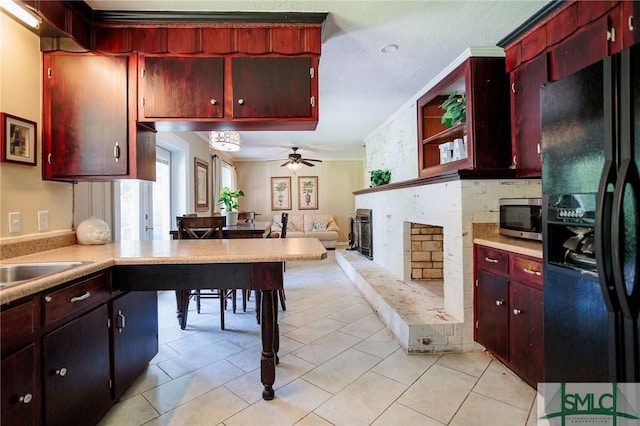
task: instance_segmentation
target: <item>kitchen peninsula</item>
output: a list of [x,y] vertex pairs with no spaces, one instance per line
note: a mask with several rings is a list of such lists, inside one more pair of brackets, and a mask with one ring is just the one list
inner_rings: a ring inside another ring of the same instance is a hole
[[[208,288],[225,287],[250,288],[261,292],[261,322],[262,352],[260,364],[264,400],[273,399],[279,337],[277,322],[277,298],[274,293],[283,287],[283,265],[284,261],[317,260],[326,258],[326,250],[317,239],[230,239],[226,240],[195,240],[139,241],[87,246],[75,245],[13,258],[2,263],[68,262],[72,261],[87,262],[77,267],[0,290],[0,303],[2,310],[3,370],[7,359],[25,350],[30,350],[35,360],[31,367],[33,388],[19,391],[27,395],[31,404],[24,403],[25,398],[9,405],[11,410],[28,406],[45,407],[42,415],[45,419],[50,417],[49,408],[57,406],[47,399],[56,395],[47,392],[48,386],[43,386],[45,395],[40,395],[40,380],[69,380],[73,373],[74,364],[63,365],[57,370],[50,370],[46,353],[50,348],[50,336],[66,328],[62,321],[81,314],[88,316],[101,310],[107,313],[107,304],[118,336],[121,327],[126,334],[124,318],[119,322],[119,310],[109,304],[119,295],[154,294],[150,291],[169,289],[189,290],[204,286]],[[91,356],[97,356],[109,364],[109,352],[92,351]],[[3,375],[3,411],[7,408],[5,398],[11,390],[5,386]],[[11,316],[12,311],[27,313],[18,321],[9,321],[20,316]],[[71,314],[61,312],[63,304],[75,312]],[[13,381],[21,381],[24,375],[15,373]],[[126,326],[135,328],[134,320],[127,319]],[[78,347],[66,344],[69,348],[78,353]],[[93,304],[81,310],[84,303]],[[87,382],[87,371],[83,371],[84,379]],[[84,318],[79,316],[72,324]],[[157,341],[157,318],[155,325]]]

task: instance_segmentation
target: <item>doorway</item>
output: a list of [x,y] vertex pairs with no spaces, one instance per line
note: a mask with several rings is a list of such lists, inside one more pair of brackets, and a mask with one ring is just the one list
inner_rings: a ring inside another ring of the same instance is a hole
[[120,241],[155,240],[170,240],[171,219],[171,152],[160,147],[156,147],[156,182],[134,180],[120,181],[116,183],[116,193],[120,195],[115,197],[116,209],[119,213],[118,222],[119,233],[116,238]]

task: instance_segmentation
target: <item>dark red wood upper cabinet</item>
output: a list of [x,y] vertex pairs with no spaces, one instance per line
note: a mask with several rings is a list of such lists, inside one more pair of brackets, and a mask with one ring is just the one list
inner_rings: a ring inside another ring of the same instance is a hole
[[541,154],[540,145],[541,141],[540,120],[539,90],[541,85],[548,81],[548,69],[547,54],[542,54],[518,68],[511,73],[512,85],[511,95],[512,135],[512,147],[517,175],[523,177],[539,177],[541,172]]
[[616,8],[592,22],[579,28],[575,33],[550,50],[551,72],[551,79],[556,80],[566,76],[597,62],[621,50],[622,46],[622,34],[620,34],[620,8]]
[[128,112],[127,107],[127,57],[112,57],[92,55],[45,55],[45,71],[44,81],[46,97],[44,108],[44,170],[47,178],[63,178],[77,176],[106,175],[127,175]]
[[181,118],[222,118],[224,114],[224,59],[220,57],[141,57],[139,65],[143,72],[140,81],[140,91],[142,99],[139,111],[139,118],[142,122],[146,119]]
[[[504,174],[508,174],[511,157],[510,142],[508,76],[505,70],[505,59],[501,57],[469,57],[417,100],[418,154],[418,164],[420,177],[431,177],[464,173],[470,174],[486,172]],[[466,95],[466,121],[448,129],[440,122],[444,111],[439,107],[447,97],[441,95],[455,93]],[[450,161],[443,161],[440,155],[441,146],[457,139],[466,140],[466,153]]]
[[640,42],[640,1],[622,1],[621,22],[621,27],[623,48],[627,48]]
[[316,70],[311,57],[233,57],[232,62],[232,112],[233,118],[308,118],[317,115],[317,107],[312,84],[318,81],[315,77]]
[[[89,54],[69,54],[57,53],[44,53],[43,98],[43,178],[55,180],[100,180],[118,178],[136,178],[150,180],[155,180],[155,144],[137,145],[136,107],[137,87],[135,55],[109,56]],[[154,161],[152,166],[144,165],[145,161]],[[152,172],[142,175],[142,170]]]

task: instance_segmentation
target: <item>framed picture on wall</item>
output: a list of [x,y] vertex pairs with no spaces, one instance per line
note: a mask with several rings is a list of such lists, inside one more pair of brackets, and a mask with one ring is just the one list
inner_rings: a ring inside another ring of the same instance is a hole
[[194,186],[195,202],[195,211],[197,212],[209,210],[209,172],[208,174],[209,167],[208,163],[195,157],[194,179],[195,178]]
[[291,193],[291,177],[271,177],[271,207],[272,211],[285,210],[292,210]]
[[298,176],[298,210],[318,210],[318,176]]
[[36,164],[36,152],[37,148],[36,137],[37,124],[35,122],[5,113],[0,113],[0,125],[2,129],[2,148],[0,156],[0,161],[35,166]]

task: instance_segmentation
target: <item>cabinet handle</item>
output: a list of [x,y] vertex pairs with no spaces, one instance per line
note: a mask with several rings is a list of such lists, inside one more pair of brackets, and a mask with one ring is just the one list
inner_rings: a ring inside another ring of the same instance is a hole
[[238,104],[243,105],[244,105],[245,102],[244,99],[240,98],[239,100],[238,98]]
[[217,100],[212,98],[210,101],[210,104],[215,105],[217,104]]
[[114,148],[113,154],[116,161],[117,162],[119,161],[120,155],[120,149],[119,144],[120,143],[116,142]]
[[122,331],[126,326],[126,319],[124,315],[121,310],[120,310],[117,315],[118,322],[116,326],[118,329],[118,333],[122,333]]
[[18,402],[26,404],[28,404],[32,401],[33,397],[34,396],[30,393],[28,393],[23,396],[21,396],[18,398]]
[[523,271],[528,274],[530,275],[541,276],[542,274],[541,272],[532,270],[527,268],[524,268]]
[[88,299],[91,295],[92,294],[88,291],[83,294],[84,295],[73,297],[70,299],[71,303],[76,303],[74,302],[82,301]]
[[55,370],[55,375],[57,375],[61,377],[64,377],[67,373],[67,369],[65,368],[60,368],[62,369]]
[[615,32],[615,28],[611,28],[611,29],[607,31],[607,40],[612,43],[616,41]]
[[634,18],[633,16],[629,16],[628,19],[628,27],[630,31],[633,31],[634,29]]
[[488,257],[486,257],[483,259],[487,262],[492,263],[497,263],[500,262],[496,259],[493,259]]
[[49,152],[47,158],[48,164],[52,164],[52,154],[50,153]]
[[45,302],[49,303],[53,301],[51,300],[53,300],[51,296],[45,296],[45,299],[44,297]]
[[516,91],[516,87],[515,83],[512,83],[511,85],[511,89],[514,94]]
[[539,143],[538,142],[536,146],[537,152],[537,154],[540,155],[541,153],[541,144]]
[[517,309],[513,309],[513,314],[515,315],[519,315],[523,312],[521,310]]
[[495,302],[496,306],[500,306],[504,305],[504,300],[496,300]]

